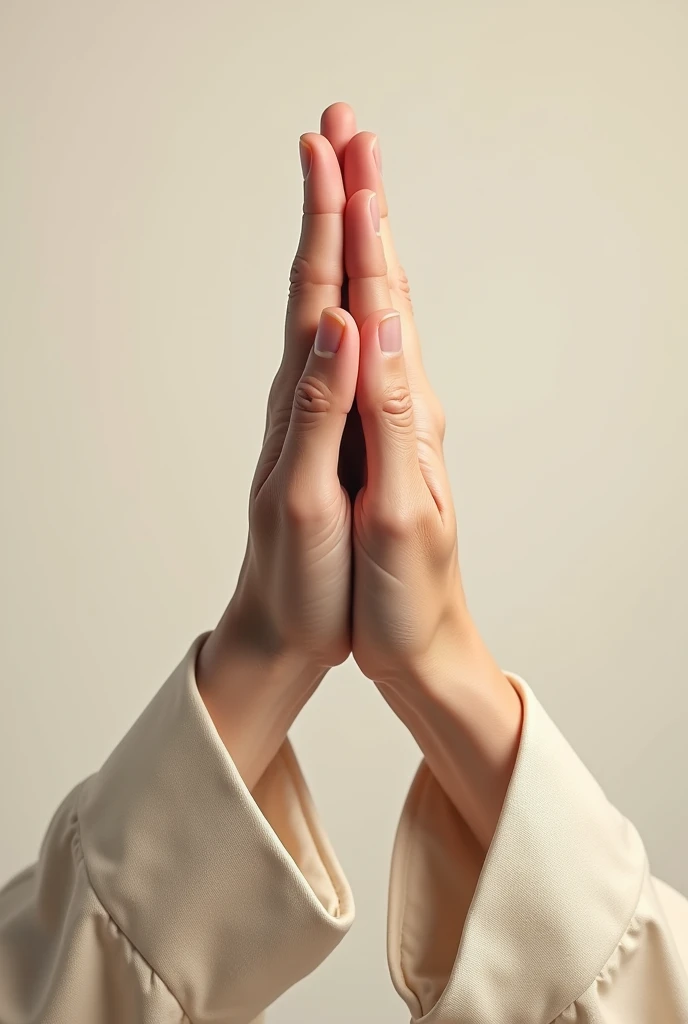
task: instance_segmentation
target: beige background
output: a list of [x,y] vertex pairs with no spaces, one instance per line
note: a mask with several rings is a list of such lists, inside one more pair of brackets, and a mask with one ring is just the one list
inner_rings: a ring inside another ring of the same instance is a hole
[[[656,873],[688,892],[688,698],[686,684],[688,273],[688,4],[674,0],[570,2],[311,3],[121,2],[0,2],[0,303],[2,418],[2,562],[0,766],[0,867],[3,877],[33,858],[50,814],[70,786],[98,766],[199,632],[215,623],[232,588],[244,545],[246,495],[262,431],[264,399],[278,358],[288,274],[301,216],[297,135],[317,128],[320,109],[338,98],[355,104],[362,127],[379,131],[398,244],[412,285],[430,373],[448,411],[447,457],[455,486],[466,583],[476,618],[502,665],[526,677],[586,762],[644,835]],[[418,755],[403,729],[350,662],[326,681],[293,730],[298,752],[358,902],[358,924],[330,961],[276,1006],[271,1021],[345,1023],[365,1004],[365,1019],[391,1023],[406,1016],[387,978],[384,947],[387,870],[395,822]]]

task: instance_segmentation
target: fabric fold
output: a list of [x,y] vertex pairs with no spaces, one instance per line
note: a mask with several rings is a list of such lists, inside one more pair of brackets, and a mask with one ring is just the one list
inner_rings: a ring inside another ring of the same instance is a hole
[[526,682],[512,673],[505,673],[524,703],[524,721],[517,759],[493,840],[486,856],[424,763],[420,765],[402,812],[392,857],[388,927],[388,960],[393,983],[406,1002],[415,1021],[490,1024],[497,1020],[546,1024],[556,1019],[593,985],[625,937],[649,880],[649,870],[643,844],[634,827],[612,804],[545,711]]
[[194,671],[200,636],[100,771],[83,790],[79,811],[84,858],[92,885],[108,913],[173,992],[191,1020],[250,1019],[318,965],[338,943],[353,919],[352,894],[318,821],[306,784],[287,740],[251,795],[233,764],[198,693]]
[[18,1024],[38,1020],[88,1020],[90,1024],[183,1024],[217,1024],[219,1020],[248,1024],[285,991],[315,969],[340,941],[352,922],[354,910],[350,889],[322,828],[292,748],[287,740],[253,791],[249,792],[222,742],[198,692],[194,671],[201,635],[98,772],[77,787],[58,809],[45,835],[37,864],[23,872],[0,892],[0,1018]]

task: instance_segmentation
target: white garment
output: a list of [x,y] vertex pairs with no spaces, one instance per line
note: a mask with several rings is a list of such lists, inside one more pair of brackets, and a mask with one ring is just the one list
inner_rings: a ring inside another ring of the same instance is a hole
[[[37,864],[18,875],[0,894],[0,1024],[247,1024],[293,984],[316,968],[346,934],[355,914],[351,891],[321,826],[288,740],[251,795],[221,742],[197,690],[193,673],[200,637],[102,767],[69,794],[50,823]],[[486,858],[423,762],[402,812],[393,857],[390,885],[388,951],[392,980],[415,1020],[427,1024],[688,1024],[688,901],[651,876],[642,842],[634,828],[610,803],[522,679],[508,675],[524,702],[524,722],[517,760],[497,829]]]

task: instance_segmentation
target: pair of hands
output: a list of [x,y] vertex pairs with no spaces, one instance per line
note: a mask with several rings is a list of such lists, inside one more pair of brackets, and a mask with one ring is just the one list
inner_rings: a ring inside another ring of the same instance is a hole
[[198,686],[235,761],[240,758],[247,783],[257,781],[302,705],[329,668],[344,661],[350,654],[414,733],[428,757],[430,720],[448,692],[502,681],[502,694],[511,688],[485,650],[470,619],[461,585],[454,510],[443,457],[444,413],[424,373],[407,280],[393,245],[376,135],[356,130],[354,112],[341,102],[324,110],[320,132],[302,135],[300,150],[305,183],[301,237],[291,271],[283,357],[270,392],[264,440],[250,495],[248,545],[237,589],[219,625],[203,646],[197,668]]
[[[278,647],[304,652],[316,667],[328,668],[345,660],[351,651],[363,673],[381,684],[391,684],[426,658],[446,625],[455,625],[463,606],[458,568],[454,514],[442,456],[443,414],[423,372],[407,284],[393,248],[380,172],[378,141],[371,132],[356,133],[353,110],[338,103],[322,114],[321,134],[309,133],[300,140],[305,179],[302,235],[292,269],[283,360],[270,394],[265,440],[252,489],[248,569],[266,627]],[[348,286],[348,301],[342,302],[342,286]]]

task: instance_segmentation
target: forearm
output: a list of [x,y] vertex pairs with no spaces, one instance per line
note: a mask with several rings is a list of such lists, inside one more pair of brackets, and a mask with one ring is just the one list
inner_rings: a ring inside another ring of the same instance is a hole
[[518,694],[493,659],[473,625],[462,627],[460,637],[455,634],[420,664],[410,669],[393,685],[380,685],[381,691],[392,708],[409,729],[419,745],[432,772],[485,851],[490,845],[513,770],[521,734],[522,706]]

